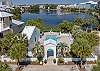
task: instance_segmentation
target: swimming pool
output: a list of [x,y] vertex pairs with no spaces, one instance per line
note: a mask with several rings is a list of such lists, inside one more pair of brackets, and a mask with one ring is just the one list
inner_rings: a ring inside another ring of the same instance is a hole
[[58,41],[58,37],[55,35],[47,35],[45,41],[49,39],[56,40],[54,41]]

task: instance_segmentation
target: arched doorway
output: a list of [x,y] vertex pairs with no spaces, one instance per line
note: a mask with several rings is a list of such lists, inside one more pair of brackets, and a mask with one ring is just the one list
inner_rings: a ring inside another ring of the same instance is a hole
[[47,57],[52,56],[54,56],[54,52],[53,49],[48,49],[47,52]]

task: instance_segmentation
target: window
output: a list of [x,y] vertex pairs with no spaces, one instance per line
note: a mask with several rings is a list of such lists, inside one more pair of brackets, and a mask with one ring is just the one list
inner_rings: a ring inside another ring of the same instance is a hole
[[3,38],[3,33],[0,33],[0,38]]
[[37,41],[35,36],[35,43]]
[[10,18],[9,16],[9,20],[12,20],[11,16]]

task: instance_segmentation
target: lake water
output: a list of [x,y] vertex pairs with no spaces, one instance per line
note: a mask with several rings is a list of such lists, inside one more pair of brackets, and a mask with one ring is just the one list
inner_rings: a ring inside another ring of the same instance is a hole
[[25,22],[26,21],[29,19],[33,19],[40,18],[44,21],[45,24],[56,25],[57,25],[63,21],[63,20],[74,21],[75,18],[79,16],[79,17],[84,18],[88,18],[91,16],[89,14],[83,13],[77,13],[79,12],[71,13],[67,13],[55,11],[42,11],[38,13],[31,13],[27,12],[22,14],[22,16],[21,20]]

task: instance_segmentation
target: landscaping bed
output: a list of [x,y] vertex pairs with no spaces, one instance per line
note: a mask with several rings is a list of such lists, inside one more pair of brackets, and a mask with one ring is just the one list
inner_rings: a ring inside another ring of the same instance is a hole
[[96,64],[96,61],[87,61],[87,64]]
[[5,62],[8,64],[17,64],[17,62]]
[[56,63],[59,65],[75,65],[74,62],[68,61],[70,62],[60,63]]
[[29,64],[31,65],[43,65],[43,63],[41,64],[39,64],[41,63],[37,61],[33,61]]

